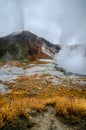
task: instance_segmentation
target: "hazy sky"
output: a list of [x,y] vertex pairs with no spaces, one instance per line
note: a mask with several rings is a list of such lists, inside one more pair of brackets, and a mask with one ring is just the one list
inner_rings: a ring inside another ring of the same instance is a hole
[[69,44],[73,44],[82,43],[86,44],[86,0],[0,0],[0,36],[3,36],[16,31],[28,30],[40,36],[45,38],[54,43],[59,43],[64,44],[62,43]]

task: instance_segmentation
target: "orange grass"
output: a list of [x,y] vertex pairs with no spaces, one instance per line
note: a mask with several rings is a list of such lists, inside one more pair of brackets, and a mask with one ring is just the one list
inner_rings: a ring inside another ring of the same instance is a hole
[[[18,118],[19,115],[23,115],[27,117],[28,118],[30,118],[30,111],[33,110],[38,111],[42,111],[46,110],[46,106],[49,104],[53,105],[54,104],[56,111],[58,115],[62,115],[67,117],[76,118],[81,118],[81,119],[86,117],[86,90],[83,91],[82,89],[64,88],[62,83],[62,87],[58,87],[55,85],[53,85],[44,78],[46,77],[43,76],[39,78],[38,78],[36,74],[35,76],[27,77],[20,77],[17,82],[17,83],[12,84],[8,83],[6,83],[8,86],[9,84],[12,89],[12,93],[7,93],[3,95],[0,95],[0,127],[4,126],[6,123]],[[44,80],[46,82],[41,82]]]

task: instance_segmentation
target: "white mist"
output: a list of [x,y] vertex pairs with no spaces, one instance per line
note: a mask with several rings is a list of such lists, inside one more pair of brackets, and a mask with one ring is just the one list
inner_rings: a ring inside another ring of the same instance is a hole
[[85,57],[86,47],[85,49],[86,45],[81,44],[83,45],[78,45],[74,46],[76,45],[72,46],[62,46],[62,47],[61,51],[57,54],[56,54],[54,58],[58,65],[59,66],[63,68],[68,72],[77,73],[78,74],[82,74],[86,75],[86,55]]

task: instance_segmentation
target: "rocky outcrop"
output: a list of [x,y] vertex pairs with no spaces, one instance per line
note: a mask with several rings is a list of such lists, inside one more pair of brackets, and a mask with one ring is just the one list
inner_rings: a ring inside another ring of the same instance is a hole
[[[15,34],[11,34],[5,37],[0,38],[0,59],[5,60],[18,60],[26,58],[33,60],[39,58],[51,58],[53,55],[54,54],[60,50],[60,46],[56,45],[54,45],[46,40],[35,35],[28,31],[23,31],[23,32]],[[43,46],[45,45],[48,50],[49,53],[51,53],[51,55],[49,54],[45,54],[45,52],[43,52],[42,47]]]

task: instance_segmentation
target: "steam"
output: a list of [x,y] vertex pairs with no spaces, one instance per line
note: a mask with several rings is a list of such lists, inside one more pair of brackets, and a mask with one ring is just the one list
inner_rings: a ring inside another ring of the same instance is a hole
[[62,46],[62,47],[61,51],[57,54],[56,54],[54,58],[60,67],[64,68],[67,72],[72,72],[73,73],[86,75],[86,53],[85,55],[86,51],[86,45],[82,44],[84,45],[80,45],[66,46]]
[[[69,71],[84,72],[86,64],[86,59],[83,55],[83,47],[81,51],[81,49],[75,49],[72,51],[65,46],[70,45],[74,45],[78,44],[85,45],[86,48],[86,0],[0,0],[0,36],[4,36],[10,33],[14,32],[18,32],[24,30],[28,30],[40,36],[45,38],[51,42],[55,44],[59,43],[62,47],[62,49],[57,57],[56,55],[56,61],[60,63],[58,64],[64,67],[69,69],[67,70]],[[59,56],[60,60],[58,60],[58,58]]]
[[[0,0],[0,36],[3,36],[8,34],[14,32],[25,30],[29,30],[34,33],[40,36],[45,38],[53,43],[58,44],[56,43],[66,44],[70,44],[71,40],[77,38],[77,45],[78,43],[82,44],[82,42],[85,43],[86,39],[85,35],[86,31],[86,12],[86,1],[84,0],[42,0]],[[78,33],[80,35],[77,37]]]
[[24,22],[23,13],[23,9],[22,9],[20,0],[0,0],[0,36],[4,36],[9,34],[13,32],[16,32],[24,30]]

